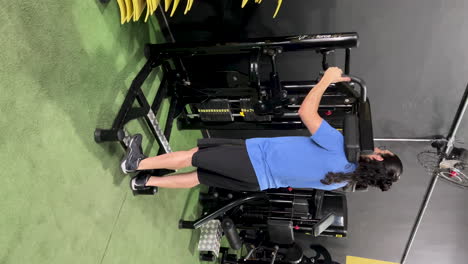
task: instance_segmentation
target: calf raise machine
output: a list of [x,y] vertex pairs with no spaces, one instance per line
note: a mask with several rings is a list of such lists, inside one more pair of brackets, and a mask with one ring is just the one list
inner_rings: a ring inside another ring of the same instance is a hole
[[[358,33],[335,33],[333,34],[305,35],[289,37],[264,38],[232,43],[182,43],[148,44],[145,48],[145,55],[148,60],[133,81],[121,107],[110,129],[96,129],[94,134],[95,142],[120,141],[124,147],[127,137],[124,126],[133,119],[144,118],[160,147],[158,154],[172,152],[168,142],[171,133],[173,121],[177,116],[178,128],[183,129],[304,129],[297,112],[301,102],[318,81],[281,81],[277,69],[276,57],[285,52],[314,50],[322,55],[322,66],[324,70],[328,68],[327,55],[337,49],[345,49],[345,75],[350,73],[350,50],[358,45]],[[360,151],[373,152],[373,139],[370,107],[364,82],[358,78],[352,77],[353,83],[333,84],[323,96],[319,110],[320,115],[336,128],[342,131],[346,118],[349,129],[344,133],[347,140],[348,159],[355,162]],[[194,58],[220,57],[224,55],[247,56],[249,63],[247,73],[236,71],[217,71],[208,78],[200,78],[185,69],[183,61]],[[161,66],[163,73],[163,77],[156,95],[151,104],[141,91],[141,86],[152,71]],[[170,97],[169,111],[164,131],[161,129],[155,113],[159,110],[162,100],[166,97]],[[262,80],[260,73],[260,60],[265,57],[271,62],[272,70],[267,80]],[[157,176],[168,171],[153,171]],[[355,84],[360,86],[360,93],[354,89]],[[133,106],[136,100],[140,107]]]
[[[242,42],[224,43],[184,43],[150,44],[145,47],[145,55],[148,60],[133,81],[121,107],[110,129],[96,129],[94,135],[96,142],[117,141],[125,147],[129,136],[123,127],[133,119],[144,118],[160,147],[158,154],[171,152],[169,141],[173,123],[176,118],[179,129],[214,129],[218,130],[261,129],[305,129],[298,115],[299,107],[306,95],[317,84],[317,80],[301,81],[282,81],[279,76],[276,58],[286,52],[313,50],[321,54],[323,71],[328,68],[327,55],[337,49],[345,49],[345,75],[350,73],[350,50],[358,45],[358,35],[354,33],[325,34],[255,39]],[[202,254],[202,259],[210,259],[220,253],[218,233],[226,235],[232,248],[237,249],[244,245],[251,249],[248,255],[241,259],[221,258],[223,263],[317,263],[306,257],[295,243],[294,233],[298,232],[316,236],[344,237],[347,233],[347,211],[345,191],[361,190],[368,187],[351,185],[337,192],[315,190],[281,189],[262,192],[235,192],[211,188],[207,193],[201,194],[200,202],[203,206],[203,217],[195,221],[180,221],[180,228],[205,228],[205,232],[213,232],[216,241],[200,241],[200,245],[218,245],[199,249],[212,252]],[[333,84],[327,90],[320,103],[319,114],[334,127],[344,133],[347,158],[351,162],[357,162],[360,154],[372,153],[374,148],[370,107],[366,86],[362,80],[352,76],[352,82]],[[231,70],[217,71],[203,74],[195,67],[191,71],[186,69],[186,65],[193,65],[193,60],[198,58],[204,61],[214,57],[218,62],[225,56],[244,57],[248,62],[247,71]],[[148,101],[140,88],[154,68],[162,67],[163,76],[160,86],[152,102]],[[163,132],[156,117],[162,101],[165,97],[171,97],[167,120]],[[267,78],[262,77],[260,69],[261,61],[267,59],[271,65],[271,72]],[[171,172],[166,170],[140,171],[159,176]],[[135,194],[154,194],[157,189],[150,187]],[[139,106],[134,106],[135,100]]]
[[[279,37],[267,39],[253,39],[245,42],[227,43],[182,43],[150,44],[145,47],[145,55],[148,60],[133,81],[122,105],[110,129],[96,129],[94,134],[96,142],[117,141],[125,144],[125,124],[134,119],[144,118],[161,147],[160,153],[171,151],[168,141],[174,119],[178,117],[177,121],[180,129],[304,129],[297,112],[300,104],[310,89],[314,87],[317,81],[281,81],[277,69],[276,57],[285,52],[315,50],[323,56],[322,65],[324,69],[328,68],[327,55],[337,49],[345,49],[345,74],[349,74],[350,62],[350,50],[358,45],[358,35],[354,33],[334,33],[336,34],[304,35],[289,37]],[[366,87],[361,79],[353,77],[353,83],[333,84],[324,95],[318,112],[333,126],[338,129],[343,129],[343,120],[346,115],[355,115],[359,117],[360,150],[373,151],[372,125],[370,118],[370,106],[366,94]],[[211,80],[200,78],[185,69],[182,60],[191,58],[228,55],[249,56],[249,65],[247,74],[237,71],[223,71],[212,73]],[[163,77],[157,93],[150,105],[140,87],[152,71],[162,65]],[[164,132],[160,127],[155,114],[159,109],[164,97],[171,97],[168,116]],[[259,62],[262,57],[266,57],[271,61],[272,70],[267,81],[260,79]],[[355,83],[360,87],[361,94],[354,89]],[[139,107],[134,107],[135,100],[139,103]]]

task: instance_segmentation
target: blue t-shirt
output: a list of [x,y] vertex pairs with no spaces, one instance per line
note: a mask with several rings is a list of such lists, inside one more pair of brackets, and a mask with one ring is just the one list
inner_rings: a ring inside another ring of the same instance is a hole
[[343,135],[323,120],[319,128],[313,136],[309,137],[287,137],[265,138],[254,138],[246,140],[247,149],[250,159],[255,171],[261,190],[284,187],[303,188],[312,188],[326,190],[334,190],[345,186],[347,182],[336,183],[329,185],[325,185],[320,182],[328,172],[342,172],[347,173],[356,170],[356,165],[348,162],[345,155]]

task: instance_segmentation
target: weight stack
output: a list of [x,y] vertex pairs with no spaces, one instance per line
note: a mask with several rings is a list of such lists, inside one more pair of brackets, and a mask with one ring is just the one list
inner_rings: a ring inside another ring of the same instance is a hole
[[200,118],[203,122],[230,122],[235,121],[231,111],[228,99],[212,99],[199,105],[198,110]]

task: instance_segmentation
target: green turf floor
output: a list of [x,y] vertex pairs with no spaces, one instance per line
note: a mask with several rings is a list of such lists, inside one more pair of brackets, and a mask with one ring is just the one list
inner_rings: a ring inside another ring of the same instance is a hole
[[[116,0],[104,6],[96,0],[84,1],[2,1],[0,30],[1,34],[0,109],[0,155],[1,173],[0,196],[0,264],[103,263],[197,263],[198,256],[194,251],[195,242],[190,231],[177,229],[177,221],[181,216],[194,217],[197,191],[161,190],[157,196],[133,197],[128,187],[129,178],[119,171],[119,161],[124,152],[117,143],[96,144],[92,138],[95,127],[109,127],[130,83],[144,61],[142,49],[145,43],[162,41],[156,21],[120,25]],[[174,129],[170,144],[175,151],[191,147],[201,135],[198,131],[178,131]],[[154,94],[159,78],[154,74],[144,88],[147,94]],[[146,153],[156,153],[154,143],[145,140]],[[130,127],[131,132],[145,131],[136,120]]]

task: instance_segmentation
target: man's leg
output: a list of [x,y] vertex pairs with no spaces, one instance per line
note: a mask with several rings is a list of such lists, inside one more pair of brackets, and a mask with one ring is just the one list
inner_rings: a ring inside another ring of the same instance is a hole
[[162,177],[151,176],[146,183],[145,186],[153,186],[165,188],[191,188],[197,186],[199,183],[197,171],[192,171],[194,172],[176,174]]
[[163,169],[170,169],[175,170],[183,168],[192,166],[192,156],[198,151],[198,147],[185,151],[179,151],[165,154],[157,156],[151,157],[141,160],[138,166],[137,170]]

